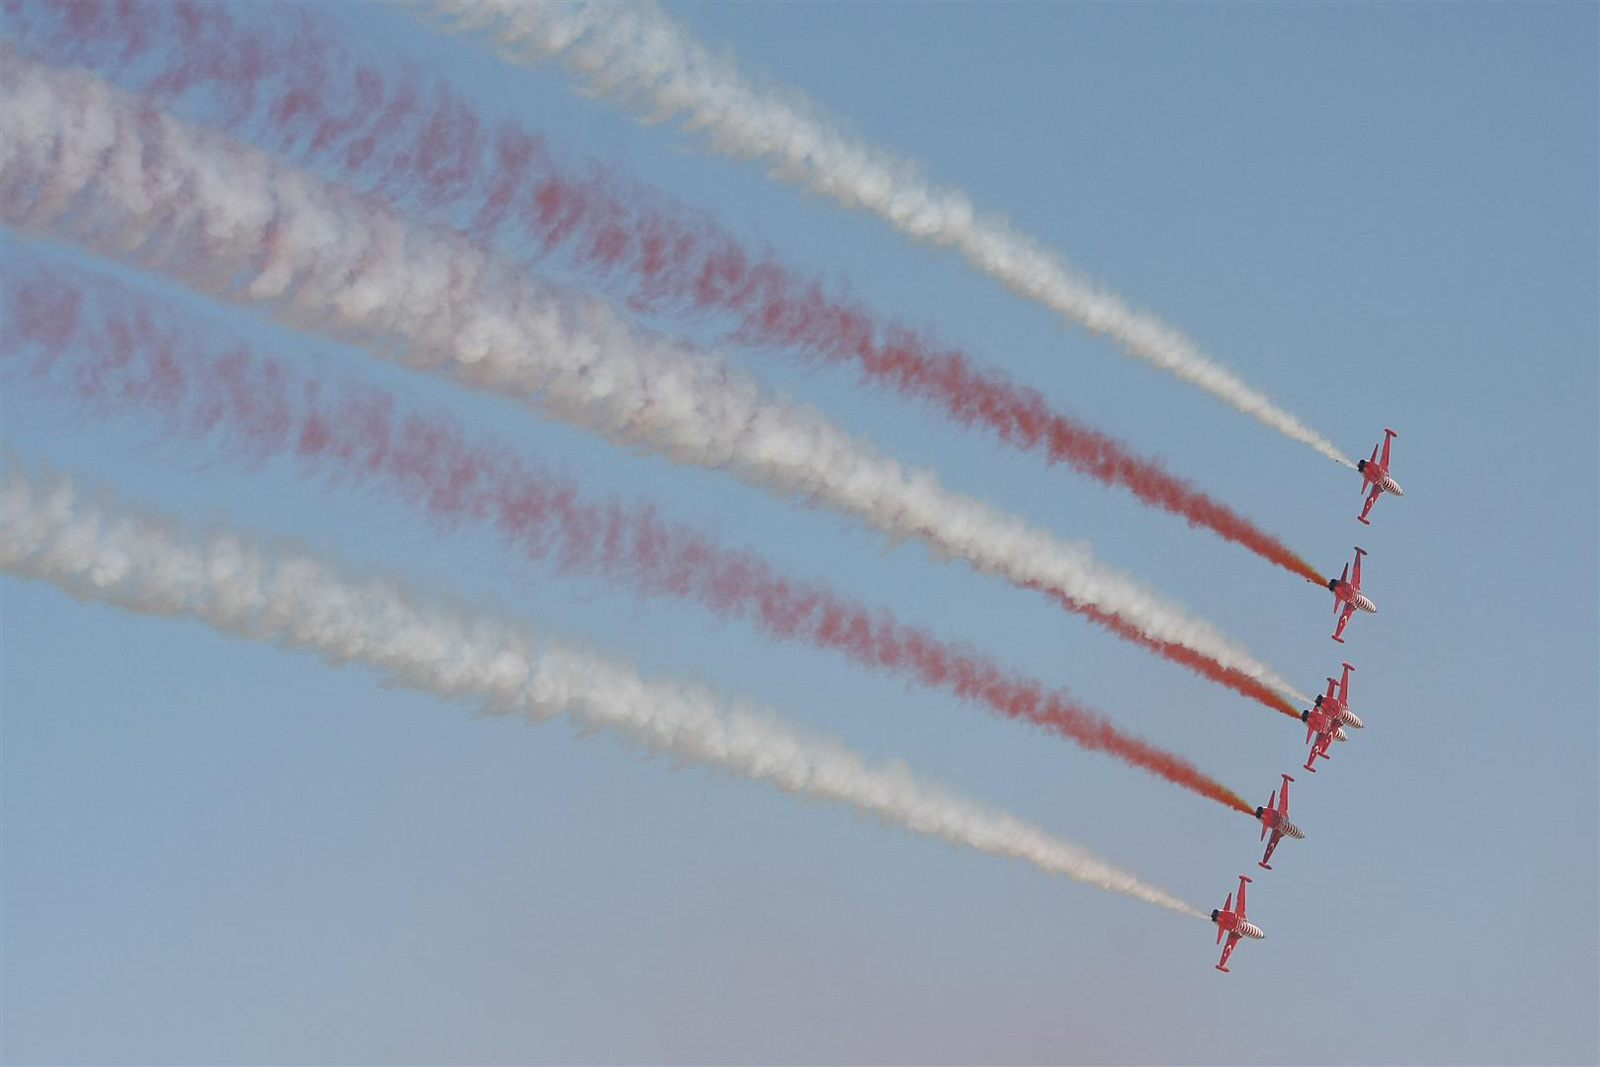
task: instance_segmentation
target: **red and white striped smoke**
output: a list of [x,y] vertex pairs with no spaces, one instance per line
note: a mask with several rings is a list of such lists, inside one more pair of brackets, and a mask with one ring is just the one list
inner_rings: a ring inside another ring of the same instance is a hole
[[909,468],[841,430],[812,409],[771,399],[751,380],[711,355],[639,330],[598,301],[542,286],[476,242],[446,229],[411,227],[391,209],[274,161],[255,150],[173,119],[81,72],[52,69],[11,54],[0,71],[0,214],[7,225],[75,240],[96,251],[168,273],[213,296],[269,309],[289,324],[364,344],[374,354],[446,373],[467,386],[503,393],[544,413],[684,463],[723,469],[784,498],[801,498],[853,516],[894,539],[913,539],[1020,586],[1041,589],[1117,632],[1137,634],[1143,643],[1218,680],[1308,700],[1241,645],[1186,609],[1097,561],[1083,542],[1064,542],[1020,519],[944,488],[931,470]]
[[948,692],[1003,717],[1026,721],[1093,751],[1099,751],[1236,810],[1251,810],[1243,798],[1184,759],[1126,731],[1061,689],[1052,689],[972,648],[948,641],[818,582],[783,573],[753,552],[732,549],[702,532],[663,517],[650,505],[612,498],[592,499],[577,482],[542,471],[502,439],[466,432],[447,414],[400,403],[389,391],[323,371],[313,378],[232,338],[217,337],[203,322],[111,283],[52,268],[20,249],[11,264],[27,280],[4,279],[4,306],[8,328],[0,339],[0,388],[45,411],[70,398],[72,418],[104,420],[138,414],[160,426],[162,441],[215,445],[223,454],[253,462],[290,457],[308,474],[320,476],[341,492],[397,498],[451,532],[466,525],[491,528],[516,553],[574,576],[594,576],[638,594],[696,602],[721,618],[748,621],[768,637],[841,653],[856,663]]
[[842,126],[789,86],[759,85],[725,55],[713,55],[653,3],[514,2],[510,0],[437,0],[423,10],[438,24],[490,34],[502,56],[531,65],[555,57],[568,68],[586,92],[612,101],[653,122],[678,119],[714,152],[767,162],[769,176],[834,200],[843,207],[873,213],[913,240],[958,251],[970,265],[1023,297],[1046,306],[1067,321],[1112,339],[1125,352],[1213,395],[1232,408],[1346,466],[1354,466],[1330,441],[1201,350],[1194,340],[1068,266],[1063,258],[995,213],[981,212],[964,191],[927,182],[916,163],[845,132]]
[[493,122],[441,80],[347,55],[332,25],[306,14],[271,27],[235,20],[224,6],[76,4],[66,9],[36,5],[7,10],[16,31],[39,56],[86,63],[125,88],[151,92],[165,106],[209,103],[207,119],[351,187],[402,202],[429,217],[461,220],[468,233],[534,259],[573,268],[631,308],[681,316],[687,313],[733,316],[738,344],[852,365],[867,383],[930,406],[952,421],[989,432],[1010,446],[1045,457],[1218,535],[1299,577],[1321,583],[1321,574],[1277,537],[1125,443],[1052,406],[1044,395],[898,321],[883,321],[844,289],[782,263],[771,250],[757,254],[719,222],[610,167],[565,163],[525,124]]
[[840,804],[883,824],[997,857],[1020,860],[1040,869],[1193,916],[1205,913],[1058,837],[917,777],[896,760],[874,765],[840,743],[799,730],[765,708],[726,698],[698,684],[641,677],[633,666],[580,645],[557,640],[522,623],[461,607],[446,607],[396,578],[349,574],[332,561],[298,550],[275,548],[223,527],[196,534],[173,519],[108,502],[105,493],[84,494],[69,480],[10,465],[0,479],[0,572],[48,582],[81,599],[144,614],[197,619],[228,635],[314,653],[333,665],[359,661],[390,683],[481,704],[493,714],[521,714],[538,723],[565,714],[580,730],[603,730],[678,761],[710,765],[802,798]]

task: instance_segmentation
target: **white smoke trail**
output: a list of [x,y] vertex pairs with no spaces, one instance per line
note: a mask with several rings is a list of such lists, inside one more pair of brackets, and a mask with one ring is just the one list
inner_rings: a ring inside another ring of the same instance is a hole
[[481,247],[450,231],[407,227],[390,209],[282,165],[260,152],[156,112],[82,71],[62,71],[14,58],[0,68],[0,215],[6,224],[74,239],[103,254],[131,259],[224,299],[266,305],[287,322],[362,343],[375,354],[447,372],[466,385],[506,394],[559,419],[600,432],[612,441],[661,453],[678,462],[724,469],[783,497],[800,497],[855,516],[894,539],[915,539],[1018,584],[1043,586],[1117,615],[1156,641],[1174,642],[1291,696],[1308,699],[1209,623],[1093,558],[1086,543],[1065,541],[941,486],[934,471],[904,467],[841,430],[815,410],[764,397],[758,385],[717,357],[638,331],[601,302],[542,288]]
[[791,87],[756,84],[728,56],[712,54],[653,3],[522,2],[518,0],[437,0],[427,8],[448,25],[489,33],[509,60],[530,65],[556,56],[580,79],[585,90],[640,113],[647,122],[681,119],[685,128],[703,133],[711,150],[738,158],[767,160],[773,177],[879,216],[913,240],[958,250],[971,266],[1074,323],[1110,338],[1124,351],[1210,393],[1241,412],[1347,466],[1354,466],[1333,444],[1199,349],[1195,341],[1070,267],[1063,259],[995,213],[980,213],[963,191],[926,182],[915,163],[855,137]]
[[492,713],[522,713],[537,722],[565,714],[583,729],[603,729],[678,760],[707,764],[801,797],[841,804],[888,825],[1003,858],[1202,918],[1202,912],[1058,837],[916,777],[898,760],[875,765],[836,741],[806,735],[764,708],[721,697],[701,685],[641,677],[632,666],[584,647],[562,643],[514,621],[432,601],[394,578],[346,576],[334,563],[302,551],[266,547],[239,533],[218,529],[198,536],[166,518],[121,507],[101,494],[90,500],[69,481],[9,467],[0,482],[0,571],[50,582],[82,600],[106,603],[144,614],[196,618],[230,635],[316,653],[331,664],[363,662],[389,681],[449,698],[481,700]]

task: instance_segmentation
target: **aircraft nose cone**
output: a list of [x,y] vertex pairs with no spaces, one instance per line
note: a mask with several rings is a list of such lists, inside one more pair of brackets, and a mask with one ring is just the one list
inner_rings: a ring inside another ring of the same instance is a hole
[[1358,595],[1356,601],[1357,607],[1361,610],[1368,613],[1376,613],[1377,609],[1375,605],[1369,598],[1364,595]]
[[1398,497],[1403,497],[1404,493],[1403,489],[1400,484],[1391,477],[1386,479],[1387,483],[1386,487],[1390,493]]
[[1364,728],[1364,724],[1360,718],[1351,712],[1345,711],[1341,716],[1341,721],[1346,725],[1353,728],[1360,729]]

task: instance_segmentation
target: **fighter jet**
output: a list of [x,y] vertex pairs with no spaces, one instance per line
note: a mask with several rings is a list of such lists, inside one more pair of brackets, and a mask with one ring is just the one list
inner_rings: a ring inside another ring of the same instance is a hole
[[1296,839],[1304,839],[1304,833],[1288,819],[1289,806],[1288,785],[1295,779],[1283,773],[1281,792],[1274,790],[1267,806],[1255,808],[1255,815],[1262,823],[1261,838],[1265,839],[1270,831],[1271,837],[1262,860],[1257,863],[1263,869],[1272,870],[1269,861],[1281,838],[1286,836]]
[[1228,972],[1227,962],[1237,942],[1242,936],[1258,940],[1266,937],[1260,928],[1246,921],[1246,885],[1253,880],[1241,873],[1238,894],[1238,910],[1233,911],[1233,893],[1229,894],[1222,908],[1211,911],[1211,921],[1218,926],[1217,943],[1222,943],[1223,937],[1227,935],[1227,943],[1223,949],[1220,961],[1214,968],[1220,971]]
[[1357,729],[1365,728],[1363,721],[1350,710],[1350,690],[1349,675],[1355,668],[1349,662],[1342,662],[1342,675],[1337,683],[1332,677],[1327,678],[1327,692],[1316,698],[1315,705],[1343,725]]
[[1386,492],[1399,497],[1404,495],[1402,487],[1389,473],[1390,461],[1390,441],[1398,436],[1392,429],[1384,428],[1385,437],[1381,444],[1382,456],[1379,460],[1379,445],[1375,445],[1370,459],[1358,461],[1356,469],[1363,475],[1361,489],[1364,495],[1370,490],[1358,519],[1361,523],[1371,525],[1367,517],[1374,503],[1381,494]]
[[1336,720],[1322,712],[1316,706],[1302,713],[1301,718],[1308,724],[1307,742],[1312,744],[1304,769],[1314,773],[1316,769],[1313,765],[1316,758],[1329,758],[1328,751],[1333,741],[1345,742],[1350,738]]
[[1351,566],[1347,563],[1339,579],[1328,579],[1327,586],[1335,598],[1334,612],[1338,619],[1332,638],[1335,642],[1344,643],[1342,633],[1352,614],[1357,610],[1376,614],[1377,607],[1361,590],[1361,560],[1367,551],[1356,546],[1353,577],[1351,573]]
[[1301,718],[1308,726],[1306,742],[1313,744],[1305,765],[1306,770],[1314,772],[1314,761],[1317,757],[1328,758],[1328,750],[1333,740],[1344,741],[1349,739],[1343,727],[1361,728],[1365,725],[1349,708],[1349,672],[1355,668],[1345,662],[1341,678],[1337,683],[1331,676],[1327,680],[1327,693],[1317,696],[1311,708],[1302,712]]

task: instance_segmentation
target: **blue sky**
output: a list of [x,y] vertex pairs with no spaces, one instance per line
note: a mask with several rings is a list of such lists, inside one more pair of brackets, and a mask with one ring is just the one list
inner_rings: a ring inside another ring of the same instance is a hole
[[[796,87],[1170,321],[1356,455],[1392,425],[1404,500],[1380,500],[1371,530],[1356,524],[1356,477],[1140,364],[866,216],[842,212],[573,93],[559,71],[506,67],[471,40],[437,36],[389,6],[325,9],[362,55],[420,60],[490,113],[541,127],[564,158],[614,162],[795,262],[845,279],[874,310],[925,326],[1189,476],[1333,572],[1362,544],[1379,616],[1354,619],[1345,647],[1328,642],[1330,598],[1200,531],[861,386],[850,372],[730,349],[728,358],[957,487],[1073,538],[1209,616],[1307,689],[1349,657],[1365,730],[1316,775],[1297,774],[1294,818],[1308,832],[1261,872],[1254,823],[1110,761],[823,653],[770,642],[683,604],[644,600],[527,565],[475,530],[441,534],[394,504],[309,484],[287,465],[240,468],[214,453],[159,443],[137,419],[91,424],[52,404],[4,396],[6,443],[162,508],[282,534],[598,641],[657,672],[707,679],[1040,823],[1202,906],[1218,906],[1240,870],[1257,874],[1250,915],[1269,933],[1218,976],[1210,928],[1134,901],[870,825],[695,768],[677,769],[608,740],[491,719],[188,623],[132,617],[2,578],[5,1059],[14,1062],[959,1062],[1578,1063],[1598,1058],[1597,520],[1598,13],[1592,5],[702,5],[670,7],[703,40]],[[594,437],[180,293],[162,280],[82,259],[311,368],[335,365],[452,411],[596,489],[640,498],[1071,690],[1260,801],[1305,755],[1297,727],[1013,589],[717,475],[615,450]],[[725,323],[653,323],[704,340]]]

